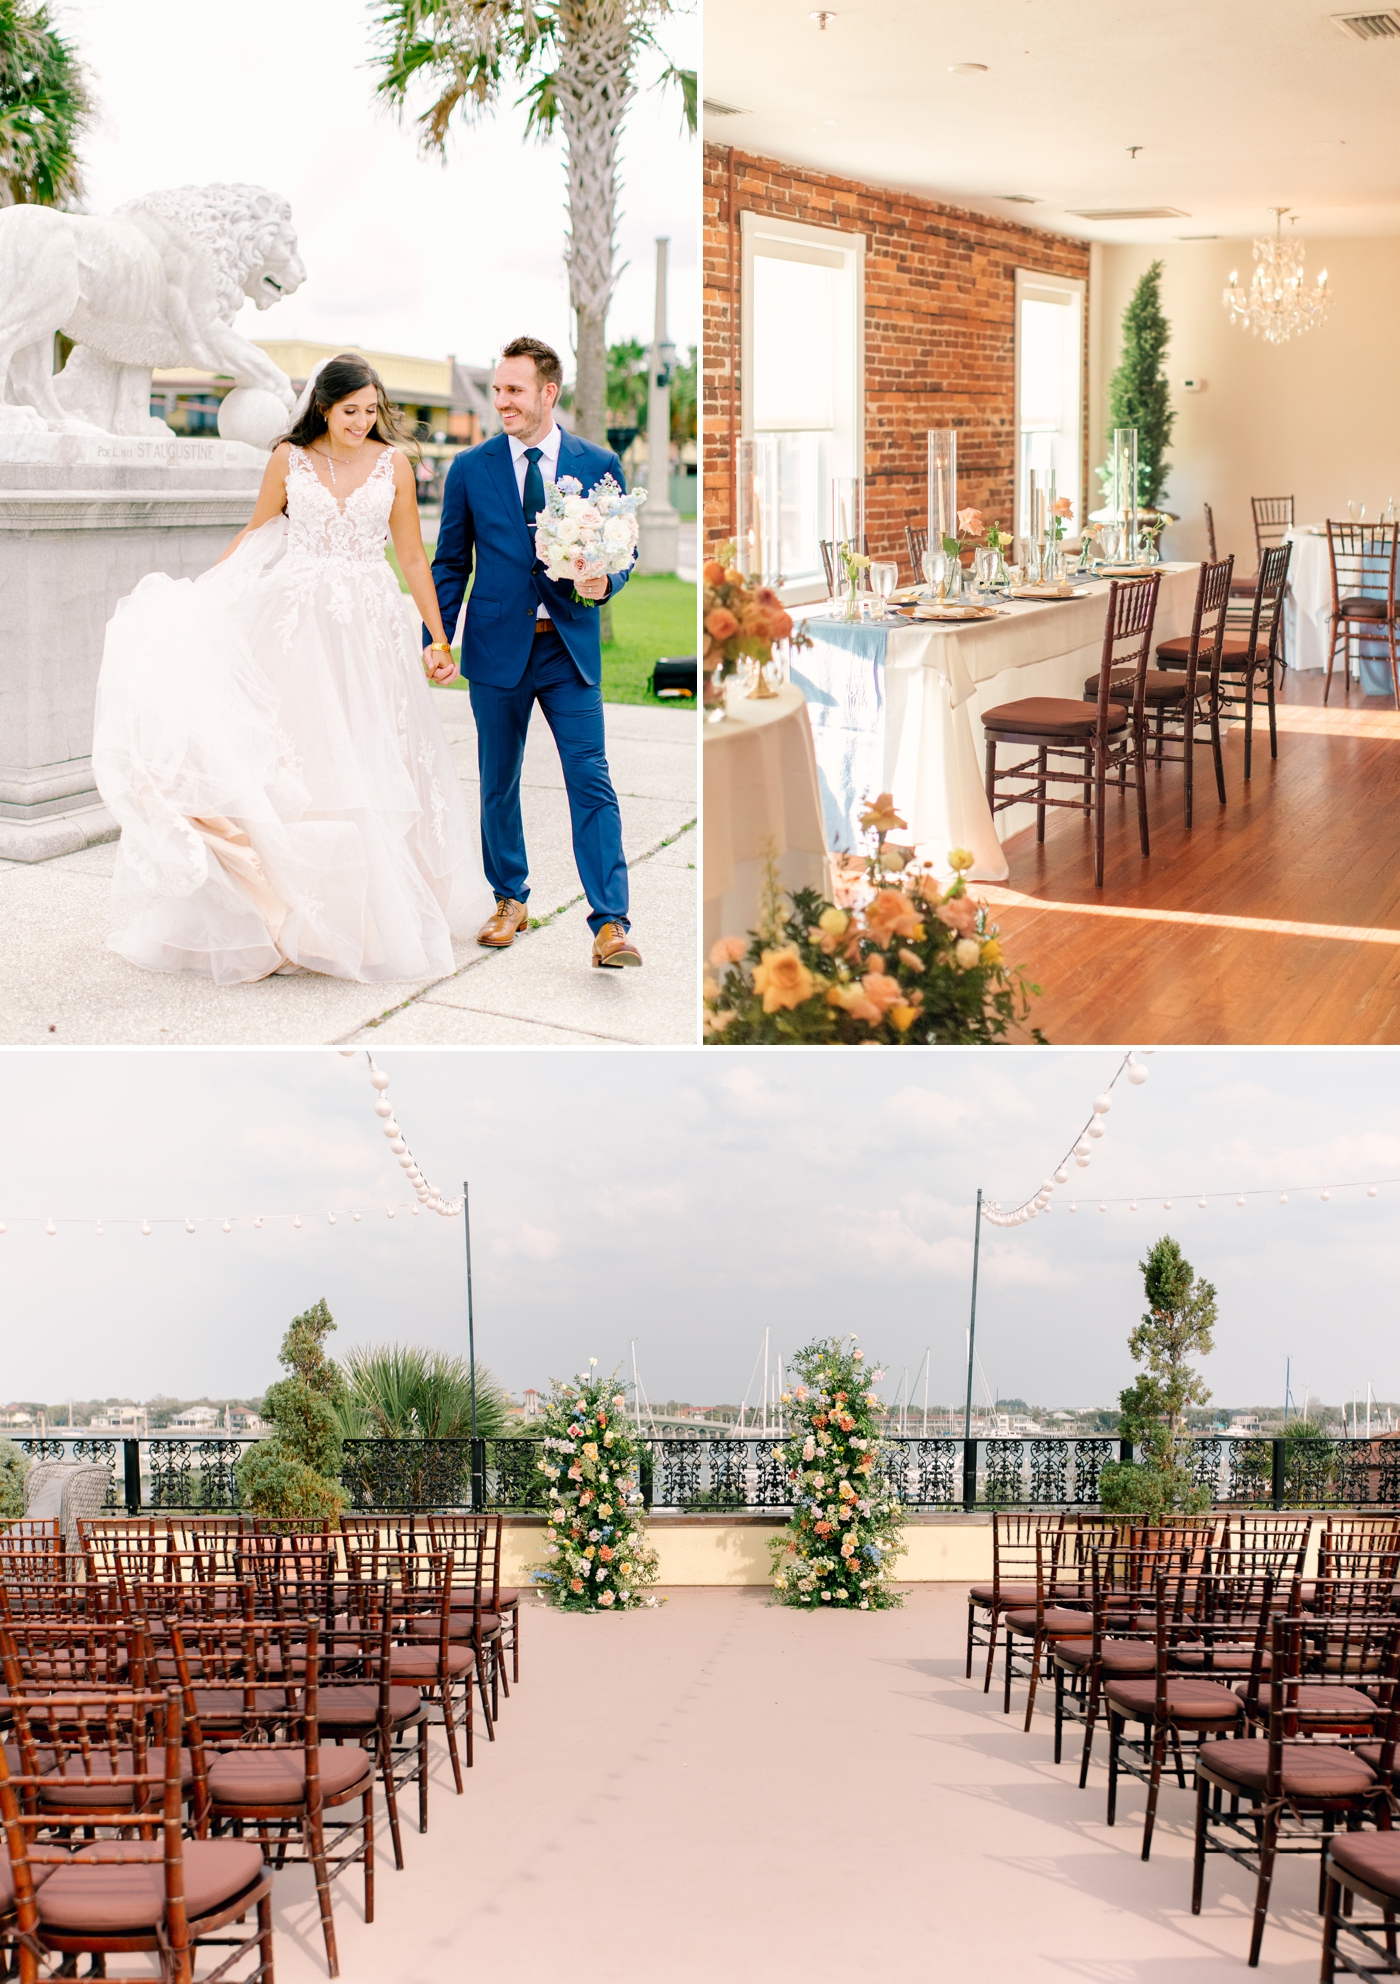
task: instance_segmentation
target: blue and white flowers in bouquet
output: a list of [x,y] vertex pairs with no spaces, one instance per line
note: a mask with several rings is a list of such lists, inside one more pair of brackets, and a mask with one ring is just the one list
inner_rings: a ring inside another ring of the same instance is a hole
[[610,474],[597,483],[585,498],[579,479],[567,476],[556,482],[545,479],[546,506],[536,517],[535,550],[549,577],[557,581],[573,580],[575,603],[597,605],[577,591],[579,581],[624,572],[633,563],[638,543],[637,511],[648,495],[645,489],[624,493]]

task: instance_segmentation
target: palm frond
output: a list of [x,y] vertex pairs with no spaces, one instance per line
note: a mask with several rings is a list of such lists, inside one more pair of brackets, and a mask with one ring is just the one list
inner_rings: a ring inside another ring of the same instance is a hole
[[691,136],[696,135],[698,128],[698,79],[696,70],[681,69],[669,63],[658,79],[658,87],[676,86],[681,92],[683,121]]
[[81,199],[82,179],[77,144],[91,120],[93,106],[86,73],[69,43],[54,29],[45,5],[25,6],[21,0],[0,0],[0,204],[19,203],[70,205]]
[[[471,1379],[467,1361],[443,1351],[396,1343],[353,1350],[345,1360],[351,1403],[364,1429],[363,1436],[391,1439],[457,1439],[471,1436]],[[510,1400],[485,1367],[476,1366],[477,1432],[483,1439],[497,1436],[505,1425]]]

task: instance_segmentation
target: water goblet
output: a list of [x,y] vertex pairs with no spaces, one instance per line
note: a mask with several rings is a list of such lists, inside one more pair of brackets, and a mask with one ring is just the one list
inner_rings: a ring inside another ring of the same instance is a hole
[[898,579],[898,565],[896,560],[873,559],[868,569],[869,582],[878,602],[875,618],[883,620],[887,617],[887,602],[894,590]]

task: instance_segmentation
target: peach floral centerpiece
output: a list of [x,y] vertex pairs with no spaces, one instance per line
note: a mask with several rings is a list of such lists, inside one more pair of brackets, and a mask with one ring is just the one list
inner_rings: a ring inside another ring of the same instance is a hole
[[783,896],[772,866],[759,930],[721,938],[711,949],[704,990],[706,1044],[978,1044],[1005,1041],[1013,1032],[1038,1043],[1044,1036],[1024,1026],[1037,987],[1007,961],[985,905],[968,894],[965,878],[975,859],[965,848],[950,852],[951,883],[942,885],[932,865],[888,836],[907,825],[887,792],[866,803],[860,822],[872,842],[859,902],[844,908],[807,889]]
[[781,640],[795,647],[811,646],[811,637],[793,621],[773,587],[752,585],[734,566],[735,544],[729,540],[719,545],[716,558],[705,563],[703,602],[705,701],[708,707],[723,703],[723,680],[737,671],[743,658],[757,662],[757,679],[751,694],[759,696],[772,694],[764,681],[763,668],[772,658],[774,643]]

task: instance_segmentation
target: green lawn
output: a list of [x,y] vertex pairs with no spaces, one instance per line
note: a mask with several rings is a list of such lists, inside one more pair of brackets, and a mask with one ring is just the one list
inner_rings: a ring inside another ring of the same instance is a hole
[[[696,585],[672,576],[661,575],[632,578],[612,602],[612,641],[603,646],[602,694],[606,702],[637,704],[694,711],[694,699],[659,701],[649,693],[648,681],[657,658],[696,654]],[[402,587],[402,578],[391,546],[388,557]],[[459,675],[450,686],[458,689],[466,686]]]

